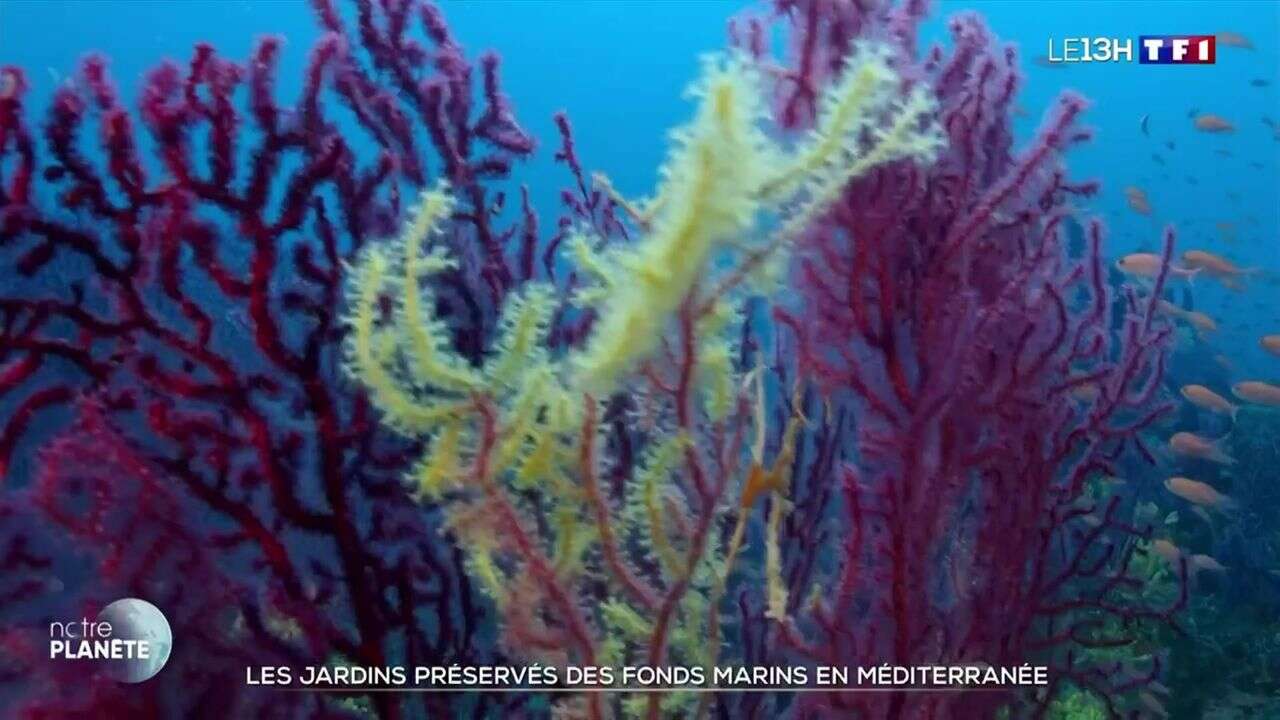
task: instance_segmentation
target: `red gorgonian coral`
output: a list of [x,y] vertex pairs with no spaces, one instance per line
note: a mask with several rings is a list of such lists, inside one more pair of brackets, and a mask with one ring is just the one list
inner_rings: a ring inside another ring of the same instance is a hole
[[[515,226],[498,228],[493,185],[534,148],[499,89],[497,55],[467,61],[434,6],[416,1],[355,1],[356,32],[348,32],[329,0],[315,0],[324,34],[313,47],[297,103],[281,106],[274,95],[280,38],[264,37],[244,64],[199,44],[186,67],[162,62],[142,82],[136,115],[122,104],[101,57],[88,56],[73,81],[59,87],[38,133],[29,123],[24,72],[0,67],[0,257],[9,269],[0,301],[0,474],[5,477],[2,612],[6,665],[3,705],[26,717],[97,717],[113,713],[194,717],[247,717],[303,711],[312,716],[450,714],[457,697],[420,695],[351,697],[254,692],[244,684],[245,665],[475,663],[490,656],[479,640],[484,619],[454,550],[400,481],[414,447],[379,427],[365,398],[340,378],[338,308],[344,259],[399,222],[401,193],[445,177],[461,197],[450,240],[466,264],[441,278],[440,303],[463,353],[476,354],[494,321],[492,309],[516,276],[532,273],[532,250],[509,259],[510,237],[536,238],[536,222],[527,203]],[[128,595],[146,596],[164,609],[178,639],[162,680],[137,688],[85,678],[84,668],[47,666],[26,630]],[[499,698],[482,698],[467,705],[480,715]]]
[[[932,165],[898,162],[851,182],[830,212],[809,229],[793,284],[803,299],[775,313],[797,339],[798,364],[846,414],[853,429],[833,445],[845,458],[840,474],[842,550],[832,592],[813,593],[812,539],[826,516],[805,505],[787,531],[793,617],[775,630],[782,646],[816,662],[854,666],[1041,663],[1050,666],[1051,685],[1023,696],[997,692],[806,695],[799,707],[803,717],[987,717],[1009,704],[1020,714],[1039,717],[1066,684],[1094,694],[1117,716],[1160,671],[1159,656],[1136,666],[1091,661],[1088,650],[1132,644],[1140,620],[1167,621],[1186,602],[1185,561],[1180,592],[1169,604],[1150,605],[1130,561],[1152,529],[1132,523],[1120,496],[1091,500],[1087,483],[1120,473],[1125,452],[1151,460],[1141,434],[1170,409],[1161,384],[1171,327],[1153,312],[1166,282],[1164,271],[1143,295],[1127,287],[1119,298],[1106,283],[1100,223],[1089,224],[1085,256],[1072,260],[1062,231],[1076,198],[1092,195],[1097,184],[1070,182],[1060,162],[1067,148],[1090,137],[1077,123],[1086,101],[1064,92],[1027,146],[1015,151],[1011,127],[1013,103],[1022,80],[1014,47],[1000,44],[973,13],[950,19],[952,46],[916,57],[916,33],[926,5],[797,0],[776,4],[789,32],[791,55],[773,70],[779,82],[777,117],[784,126],[804,128],[812,122],[818,97],[855,41],[887,42],[903,75],[934,88],[948,150]],[[766,22],[755,18],[735,27],[734,38],[766,63]],[[817,442],[816,465],[831,464],[830,440]],[[1123,322],[1112,326],[1112,303],[1123,304]],[[1169,230],[1163,251],[1166,270],[1174,241]],[[807,493],[821,507],[822,489]]]

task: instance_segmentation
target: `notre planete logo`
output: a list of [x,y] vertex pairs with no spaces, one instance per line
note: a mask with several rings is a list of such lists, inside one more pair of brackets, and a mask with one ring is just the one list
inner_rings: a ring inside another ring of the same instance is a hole
[[153,604],[136,598],[125,598],[113,602],[102,609],[94,620],[83,618],[78,621],[50,623],[50,659],[95,660],[109,677],[124,683],[140,683],[156,675],[166,665],[172,646],[171,629],[163,613]]

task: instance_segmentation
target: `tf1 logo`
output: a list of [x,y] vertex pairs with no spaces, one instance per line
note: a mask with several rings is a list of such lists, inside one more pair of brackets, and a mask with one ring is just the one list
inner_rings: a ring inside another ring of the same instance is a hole
[[1214,64],[1216,55],[1216,38],[1212,35],[1176,35],[1172,36],[1140,36],[1139,41],[1140,46],[1139,59],[1140,64]]
[[[1136,56],[1140,64],[1214,64],[1216,59],[1216,39],[1214,35],[1153,35],[1138,37]],[[1068,37],[1049,40],[1046,59],[1050,64],[1065,63],[1083,63],[1132,61],[1135,54],[1134,41],[1129,38],[1101,37]]]

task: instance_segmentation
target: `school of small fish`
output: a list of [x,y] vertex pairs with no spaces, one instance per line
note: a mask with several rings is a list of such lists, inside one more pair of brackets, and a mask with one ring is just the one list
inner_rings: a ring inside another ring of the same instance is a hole
[[[1199,247],[1186,250],[1168,266],[1169,281],[1185,283],[1181,303],[1176,292],[1156,300],[1156,310],[1189,329],[1184,336],[1211,343],[1219,330],[1216,319],[1190,305],[1190,289],[1197,281],[1212,283],[1235,293],[1245,293],[1253,278],[1266,277],[1258,268],[1245,268],[1219,251]],[[1245,406],[1280,408],[1280,384],[1263,379],[1233,378],[1230,384],[1220,381],[1184,384],[1178,391],[1185,402],[1206,417],[1217,417],[1234,427],[1238,413]],[[1196,516],[1213,528],[1214,516],[1230,522],[1241,508],[1235,499],[1205,480],[1175,475],[1164,480],[1163,489],[1180,504],[1181,511]],[[1182,430],[1173,433],[1167,440],[1167,450],[1179,461],[1208,462],[1230,467],[1236,463],[1226,443],[1231,430],[1218,437]],[[1171,539],[1156,537],[1146,548],[1177,571],[1180,567],[1191,583],[1199,574],[1231,571],[1211,555],[1180,549]],[[1150,289],[1163,268],[1162,256],[1149,252],[1135,252],[1116,259],[1115,268],[1138,287]],[[1237,118],[1192,107],[1186,115],[1195,133],[1226,138],[1238,132]],[[1248,223],[1229,220],[1203,221],[1223,246],[1234,247],[1256,218],[1245,216]],[[1123,188],[1124,203],[1132,213],[1148,218],[1153,216],[1153,202],[1146,188],[1134,183]],[[1137,123],[1142,136],[1172,152],[1177,147],[1172,139],[1151,138],[1163,128],[1158,118],[1143,113]],[[1265,354],[1280,359],[1280,320],[1275,327],[1266,329],[1256,342]],[[1230,31],[1215,34],[1219,47],[1251,51],[1254,46],[1247,36]],[[1138,697],[1151,716],[1168,717],[1159,696],[1145,689]],[[1222,353],[1214,353],[1215,372],[1236,374],[1234,358]],[[1098,389],[1084,386],[1072,390],[1073,397],[1084,404],[1095,401]],[[1261,120],[1276,140],[1280,140],[1280,123],[1266,116]],[[1264,302],[1255,301],[1255,307],[1269,319],[1280,315]],[[1236,157],[1231,148],[1209,148],[1214,155],[1225,158]],[[1247,82],[1252,88],[1270,88],[1269,79],[1255,78]],[[1152,163],[1163,168],[1166,164],[1163,154],[1151,153]],[[1176,522],[1179,514],[1176,509],[1165,518],[1165,524]],[[1239,203],[1240,194],[1227,191],[1227,200]],[[1186,175],[1186,183],[1198,186],[1200,177]],[[1256,159],[1248,164],[1255,169],[1265,169]],[[1278,284],[1274,276],[1263,283]],[[1280,579],[1280,568],[1270,572]]]
[[[1243,266],[1228,256],[1260,223],[1255,215],[1230,219],[1200,218],[1183,224],[1200,223],[1202,230],[1180,233],[1180,237],[1213,238],[1221,245],[1217,248],[1194,247],[1186,250],[1168,264],[1165,297],[1155,298],[1156,310],[1180,326],[1180,342],[1214,343],[1221,334],[1218,319],[1191,304],[1191,290],[1207,284],[1239,294],[1234,304],[1251,302],[1257,312],[1251,316],[1277,324],[1264,329],[1256,343],[1265,354],[1280,360],[1280,311],[1248,293],[1250,285],[1263,283],[1280,288],[1280,275]],[[1207,420],[1234,428],[1239,412],[1246,406],[1280,409],[1280,363],[1275,368],[1275,381],[1246,377],[1236,368],[1248,365],[1233,354],[1211,351],[1212,363],[1206,366],[1218,379],[1184,385],[1178,389],[1183,400]],[[1213,529],[1216,522],[1234,522],[1242,508],[1236,499],[1209,482],[1220,483],[1217,479],[1171,475],[1163,481],[1163,489],[1178,507],[1161,512],[1156,504],[1141,505],[1135,520],[1144,522],[1163,517],[1165,526],[1178,522],[1179,515],[1196,517]],[[1140,141],[1156,144],[1147,151],[1156,169],[1148,176],[1140,176],[1121,190],[1126,209],[1142,218],[1156,219],[1156,204],[1146,186],[1155,178],[1169,179],[1169,167],[1184,163],[1188,142],[1160,136],[1171,126],[1154,113],[1143,113],[1136,120]],[[1230,428],[1220,436],[1214,430],[1193,432],[1183,429],[1167,437],[1166,456],[1186,465],[1188,476],[1205,462],[1227,467],[1237,464],[1229,446]],[[1194,591],[1198,576],[1232,571],[1213,556],[1178,547],[1169,537],[1156,537],[1146,544],[1147,551],[1181,573]],[[1220,113],[1193,106],[1182,121],[1206,143],[1228,144],[1249,130],[1230,110]],[[1138,290],[1150,292],[1165,266],[1161,255],[1139,249],[1116,259],[1113,266]],[[1169,717],[1163,704],[1170,691],[1155,682],[1137,694],[1143,710],[1140,717]],[[1108,400],[1105,391],[1096,384],[1086,383],[1069,388],[1071,398],[1084,407]],[[1214,34],[1220,52],[1253,51],[1255,45],[1243,34],[1225,31]],[[1208,152],[1219,158],[1237,158],[1253,170],[1266,170],[1268,166],[1239,147],[1207,147]],[[1271,93],[1269,78],[1244,76],[1242,84]],[[1264,116],[1262,120],[1272,138],[1280,142],[1280,121]],[[1096,528],[1106,522],[1092,511],[1078,516],[1081,522]],[[1202,186],[1203,174],[1183,174],[1187,185]],[[1237,205],[1242,202],[1242,194],[1226,189],[1225,200]],[[1042,55],[1035,63],[1048,68],[1061,69],[1066,65],[1051,63]],[[1102,478],[1113,490],[1126,483],[1122,478]],[[1268,572],[1280,580],[1280,567]],[[1238,322],[1230,322],[1228,330],[1239,330]]]
[[[1182,386],[1179,391],[1184,400],[1200,411],[1229,418],[1233,424],[1242,404],[1280,409],[1280,385],[1261,380],[1245,380],[1233,383],[1229,388],[1232,399],[1205,385],[1192,383]],[[1231,290],[1242,291],[1247,277],[1257,274],[1257,268],[1245,269],[1225,257],[1205,250],[1196,249],[1183,252],[1180,264],[1171,265],[1170,274],[1190,281],[1200,273]],[[1240,508],[1236,501],[1207,482],[1187,477],[1175,476],[1164,480],[1164,488],[1173,496],[1191,505],[1191,512],[1212,525],[1209,509],[1228,517]],[[1168,447],[1174,456],[1230,466],[1236,463],[1223,443],[1231,433],[1219,438],[1212,438],[1188,431],[1178,431],[1169,438]],[[1184,565],[1190,579],[1200,572],[1221,573],[1230,570],[1210,555],[1185,552],[1168,539],[1157,538],[1149,546],[1149,551],[1176,568]],[[1184,308],[1166,299],[1157,299],[1156,306],[1158,310],[1193,327],[1202,340],[1217,329],[1217,323],[1205,313]],[[1144,281],[1156,276],[1160,269],[1161,257],[1148,253],[1137,253],[1123,256],[1115,265],[1128,276]],[[1280,333],[1262,335],[1257,344],[1269,354],[1280,359]],[[1229,358],[1218,353],[1214,361],[1229,371],[1233,367]],[[1170,515],[1170,521],[1176,518],[1176,512]]]
[[[1236,402],[1207,386],[1193,383],[1185,385],[1178,390],[1185,401],[1199,410],[1229,418],[1233,424],[1242,404],[1280,408],[1280,385],[1261,380],[1244,380],[1230,385],[1230,394]],[[1190,280],[1200,272],[1231,290],[1244,290],[1244,278],[1257,273],[1257,269],[1244,269],[1225,257],[1203,250],[1187,250],[1181,257],[1182,264],[1171,267],[1171,274]],[[1175,475],[1164,481],[1164,488],[1172,495],[1191,505],[1191,511],[1212,526],[1209,509],[1228,516],[1239,509],[1237,502],[1207,482]],[[1168,448],[1175,456],[1231,466],[1236,462],[1223,443],[1230,433],[1220,438],[1212,438],[1186,431],[1178,431],[1168,439]],[[1183,565],[1191,580],[1200,572],[1223,573],[1230,569],[1208,554],[1188,553],[1167,539],[1159,538],[1151,542],[1149,550],[1175,568]],[[1204,313],[1186,309],[1165,299],[1158,299],[1156,305],[1159,310],[1194,327],[1202,337],[1218,328],[1213,319]],[[1137,253],[1120,258],[1116,266],[1123,272],[1137,278],[1150,278],[1158,273],[1160,258],[1156,255]],[[1280,333],[1262,335],[1257,344],[1269,354],[1280,359]],[[1214,358],[1225,370],[1233,367],[1229,359],[1220,354]],[[1170,521],[1176,518],[1176,512],[1170,515]]]

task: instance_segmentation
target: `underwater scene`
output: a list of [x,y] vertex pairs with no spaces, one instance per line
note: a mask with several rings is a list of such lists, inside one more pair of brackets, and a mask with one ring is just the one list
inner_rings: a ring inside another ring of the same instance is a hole
[[1280,2],[1077,0],[669,0],[0,0],[0,719],[141,718],[1098,720],[1102,718],[1280,719]]

